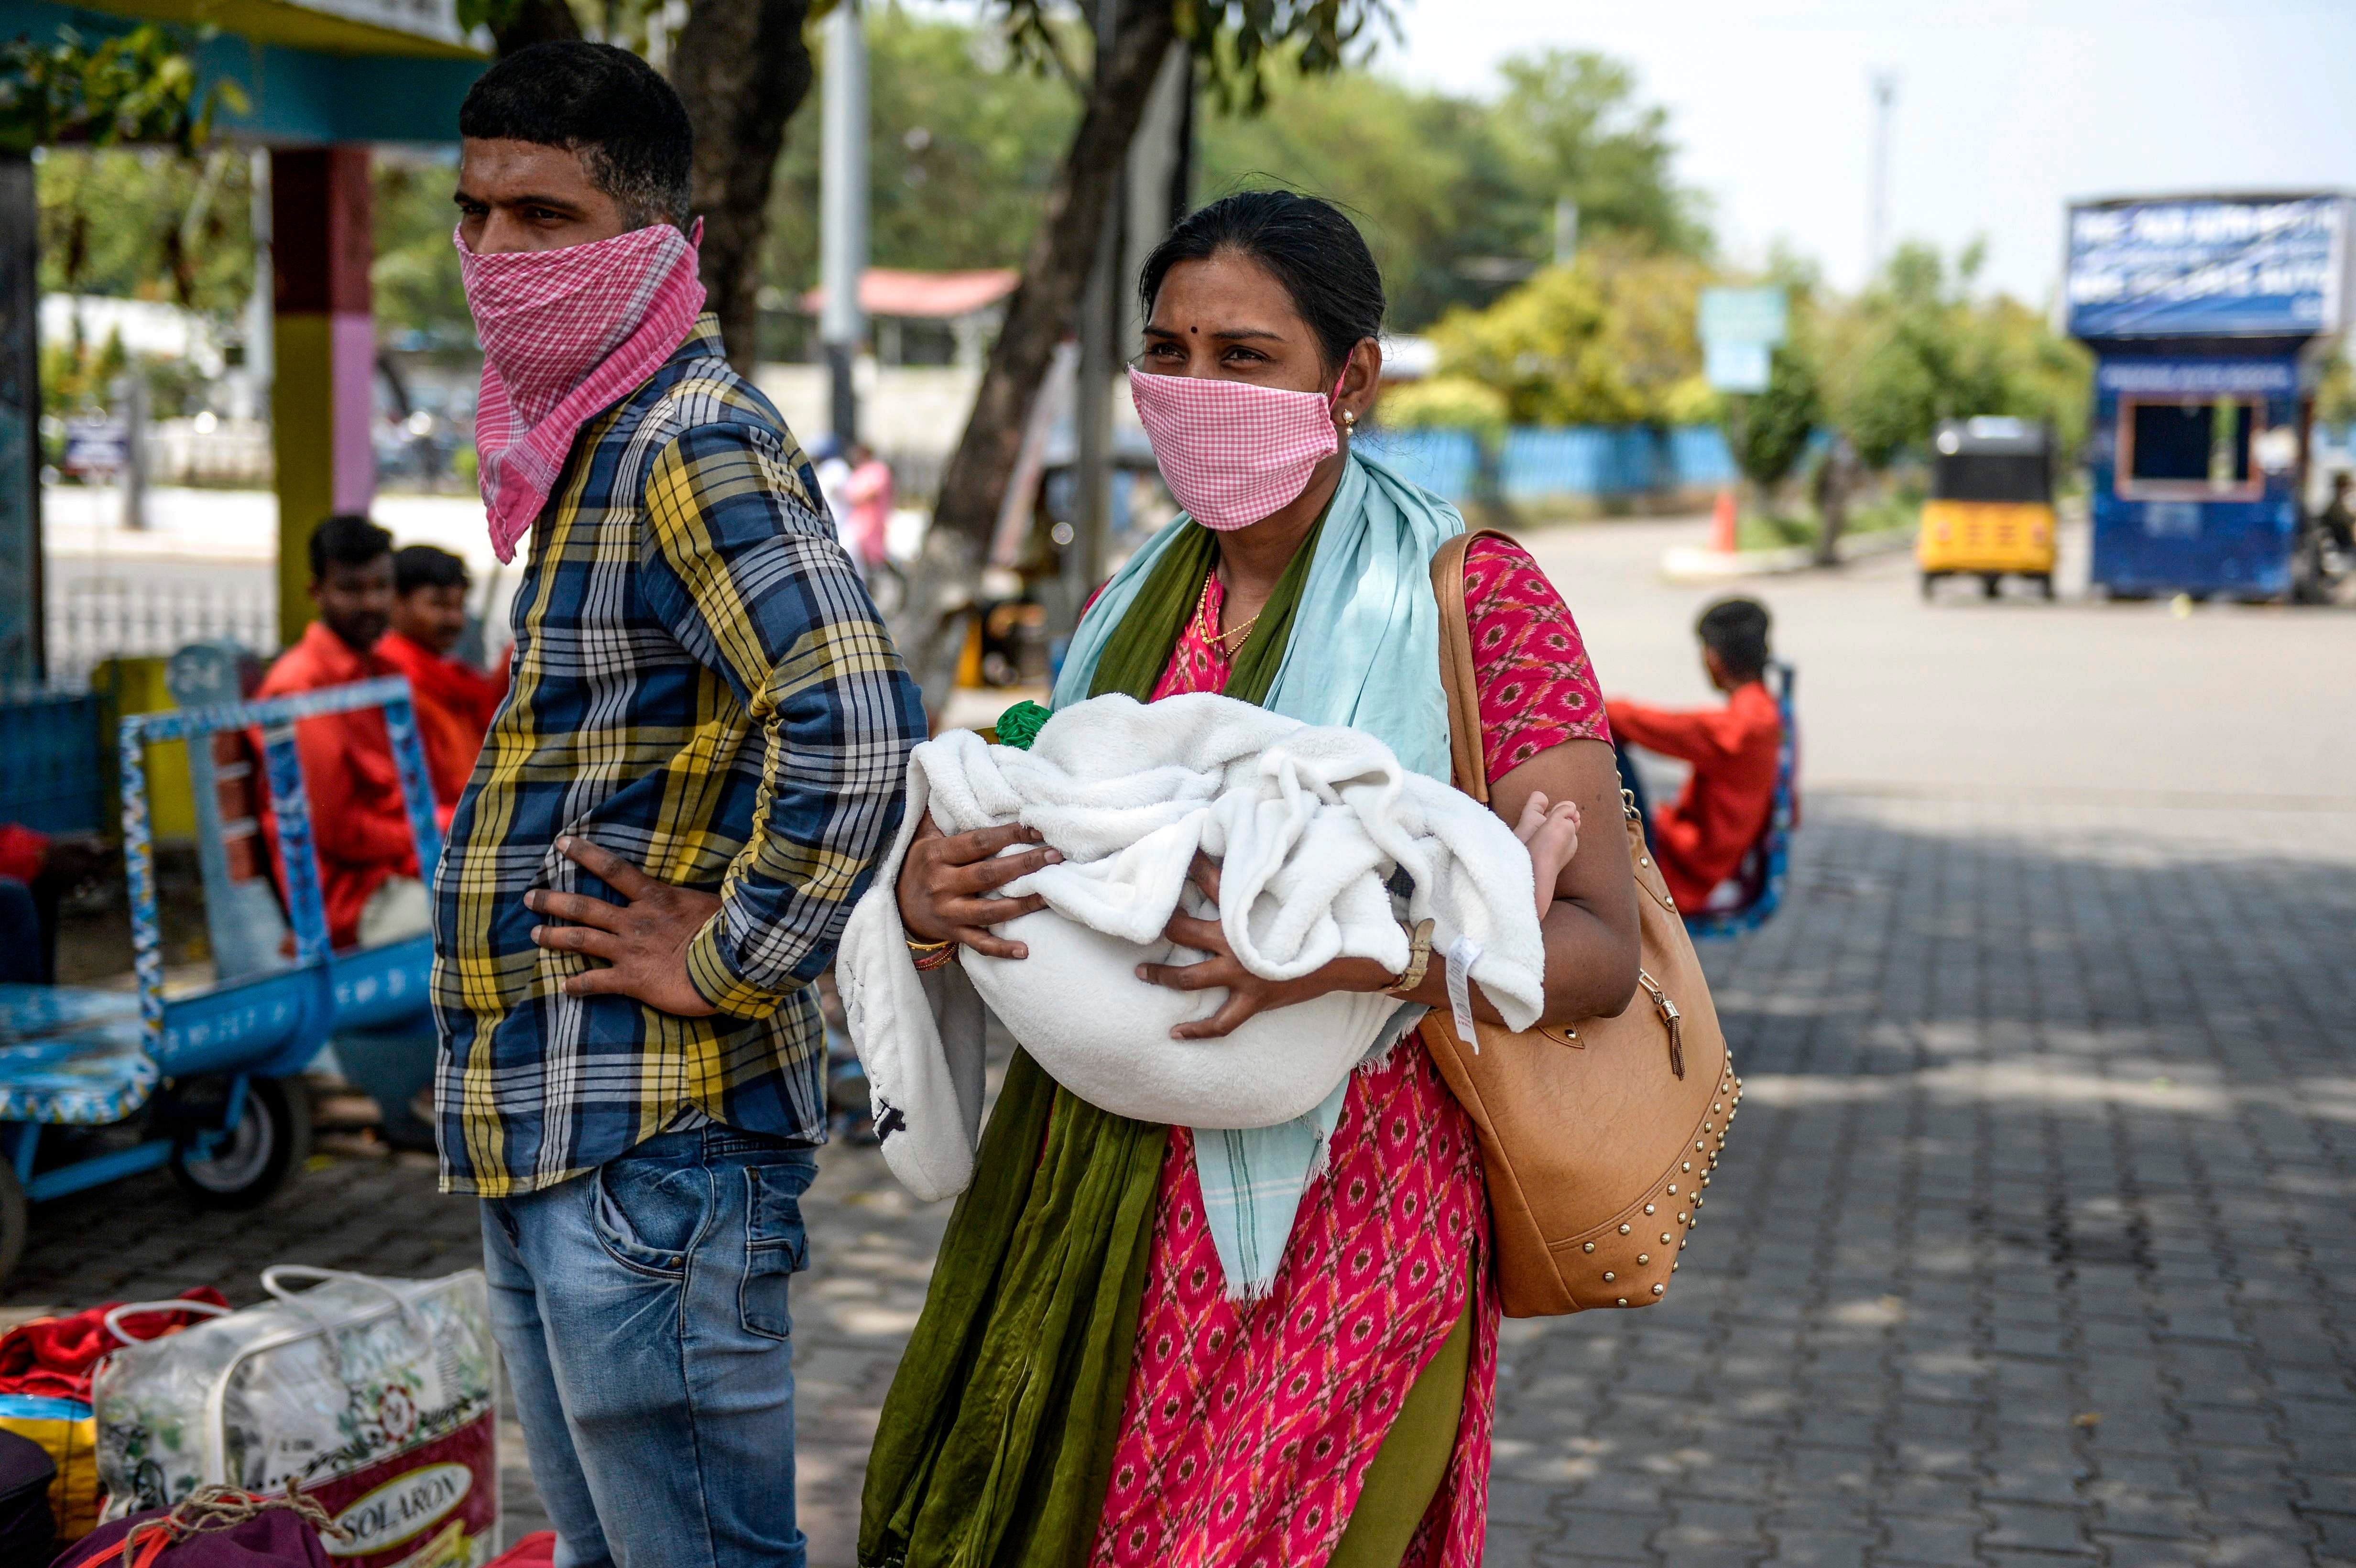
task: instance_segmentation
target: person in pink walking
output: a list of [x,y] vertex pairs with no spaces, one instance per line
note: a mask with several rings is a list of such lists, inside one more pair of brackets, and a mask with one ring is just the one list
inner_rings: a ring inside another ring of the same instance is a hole
[[852,471],[846,488],[850,515],[845,539],[863,573],[883,561],[887,552],[888,526],[895,495],[892,468],[863,443],[854,441],[848,451]]

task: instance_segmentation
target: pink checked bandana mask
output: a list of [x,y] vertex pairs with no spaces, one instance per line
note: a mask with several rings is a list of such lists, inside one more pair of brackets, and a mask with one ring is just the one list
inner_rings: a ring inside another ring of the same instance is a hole
[[1171,494],[1194,521],[1214,531],[1231,531],[1259,522],[1301,496],[1316,465],[1338,449],[1339,440],[1329,395],[1265,388],[1242,381],[1131,371],[1129,379],[1134,402]]
[[454,233],[466,293],[485,357],[476,421],[479,479],[494,551],[506,563],[552,494],[580,428],[633,391],[686,340],[705,301],[696,257],[702,227],[699,219],[692,239],[669,224],[653,225],[594,242],[549,251],[478,255]]

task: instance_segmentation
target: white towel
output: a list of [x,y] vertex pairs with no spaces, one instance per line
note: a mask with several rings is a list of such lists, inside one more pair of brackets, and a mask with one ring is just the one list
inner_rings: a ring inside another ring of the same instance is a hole
[[[1093,1104],[1137,1119],[1208,1128],[1269,1127],[1314,1113],[1383,1036],[1399,1005],[1379,993],[1339,993],[1258,1015],[1222,1040],[1173,1041],[1171,1027],[1215,1012],[1226,992],[1180,993],[1136,979],[1137,963],[1189,960],[1162,938],[1198,848],[1221,862],[1221,927],[1241,963],[1267,979],[1297,978],[1344,955],[1404,968],[1409,951],[1387,883],[1398,870],[1410,882],[1405,918],[1434,920],[1436,952],[1468,937],[1481,951],[1472,976],[1512,1028],[1528,1028],[1541,1008],[1544,957],[1526,849],[1491,811],[1443,783],[1404,771],[1383,743],[1353,730],[1309,726],[1224,696],[1194,693],[1144,706],[1123,695],[1102,696],[1056,712],[1028,752],[988,745],[971,731],[952,731],[915,750],[902,831],[847,924],[836,970],[852,1037],[869,1077],[887,1164],[920,1199],[950,1197],[969,1181],[980,1115],[981,1000],[1052,1077]],[[1010,883],[1007,895],[1037,892],[1050,907],[998,928],[1031,952],[1022,962],[961,954],[964,976],[914,971],[897,911],[896,877],[917,825],[926,813],[949,835],[1018,821],[1039,831],[1066,861]]]

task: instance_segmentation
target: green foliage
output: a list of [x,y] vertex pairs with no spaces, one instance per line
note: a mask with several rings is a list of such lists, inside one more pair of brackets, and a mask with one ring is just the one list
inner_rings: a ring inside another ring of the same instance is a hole
[[1685,422],[1709,402],[1700,380],[1701,354],[1695,332],[1696,301],[1707,270],[1691,257],[1647,253],[1623,240],[1586,246],[1571,266],[1546,269],[1483,311],[1454,310],[1432,330],[1446,371],[1502,391],[1514,423],[1547,425]]
[[470,30],[477,27],[501,27],[512,21],[521,7],[519,0],[455,0],[455,16],[460,28]]
[[[1627,72],[1599,56],[1548,54],[1517,59],[1496,101],[1414,89],[1355,65],[1321,74],[1301,55],[1261,55],[1254,68],[1260,112],[1206,111],[1197,118],[1199,200],[1248,185],[1279,183],[1332,198],[1356,215],[1386,274],[1395,327],[1419,331],[1454,305],[1481,305],[1497,298],[1498,285],[1466,275],[1474,258],[1522,258],[1533,265],[1551,255],[1555,197],[1568,191],[1581,203],[1582,233],[1591,240],[1626,234],[1656,250],[1701,254],[1708,244],[1693,197],[1673,183],[1660,112],[1639,104]],[[1086,39],[1056,23],[1062,69],[1047,62],[1044,42],[1009,37],[1004,27],[1053,22],[1035,7],[999,7],[997,28],[878,5],[870,11],[872,252],[875,265],[952,269],[1020,264],[1079,116],[1078,97],[1014,66],[1027,61],[1052,75],[1086,57]],[[773,197],[763,278],[788,295],[816,282],[819,125],[814,113],[795,118]]]
[[451,198],[455,182],[455,169],[444,162],[380,158],[371,165],[375,256],[370,269],[374,312],[380,338],[391,339],[414,331],[445,347],[471,347],[474,340],[453,237],[456,213]]
[[176,32],[150,23],[91,44],[72,28],[60,27],[53,42],[43,46],[24,36],[0,47],[0,149],[21,153],[60,143],[79,142],[102,146],[130,143],[163,144],[193,155],[209,141],[217,106],[242,113],[247,101],[236,84],[220,81],[201,88],[196,65]]
[[1508,399],[1501,389],[1465,375],[1440,375],[1391,388],[1383,393],[1377,412],[1383,424],[1402,429],[1451,429],[1470,431],[1489,442],[1502,437],[1510,421]]
[[2356,376],[2343,345],[2333,348],[2320,368],[2315,400],[2315,420],[2328,425],[2344,425],[2356,421]]
[[129,365],[129,359],[119,332],[111,332],[102,343],[94,345],[70,339],[43,345],[40,354],[39,375],[43,415],[64,416],[107,404],[112,383]]
[[1739,469],[1762,491],[1770,491],[1791,475],[1805,451],[1808,439],[1822,414],[1822,400],[1815,370],[1804,347],[1794,343],[1778,347],[1772,354],[1768,384],[1763,392],[1726,396],[1723,424],[1730,448]]
[[1636,235],[1659,250],[1690,255],[1706,255],[1712,242],[1696,194],[1675,184],[1673,166],[1676,147],[1668,138],[1666,110],[1638,101],[1636,76],[1628,65],[1595,51],[1552,48],[1511,57],[1499,68],[1507,86],[1493,117],[1500,144],[1520,166],[1517,185],[1541,208],[1542,232],[1550,236],[1554,198],[1566,196],[1577,202],[1581,235]]
[[252,287],[250,164],[243,155],[218,149],[198,160],[163,148],[123,149],[53,148],[36,165],[36,187],[40,213],[39,268],[41,290],[165,301],[225,317],[241,308]]
[[[895,5],[869,11],[867,37],[870,59],[871,259],[875,266],[944,270],[1018,265],[1023,258],[1047,192],[1080,115],[1076,96],[1006,68],[1010,57],[1003,40],[989,29],[916,16]],[[775,287],[795,294],[817,282],[820,123],[815,112],[795,116],[773,190],[762,277]]]
[[[1274,91],[1293,78],[1333,74],[1350,65],[1349,51],[1370,29],[1379,27],[1398,37],[1394,0],[1170,0],[1179,37],[1194,45],[1207,87],[1227,109],[1257,113],[1268,106]],[[1044,0],[1001,0],[1012,10],[1042,9]]]
[[2054,334],[2040,314],[2005,296],[1976,300],[1970,292],[1981,261],[1977,247],[1967,248],[1952,266],[1929,246],[1901,246],[1883,272],[1858,298],[1829,315],[1826,326],[1826,377],[1831,414],[1868,466],[1879,467],[1926,447],[1940,420],[2005,413],[2054,423],[2063,452],[2074,451],[2086,433],[2091,361],[2081,347]]
[[1513,168],[1501,155],[1483,104],[1408,87],[1364,70],[1290,82],[1258,116],[1208,112],[1198,117],[1197,198],[1205,200],[1240,187],[1278,184],[1331,198],[1354,213],[1385,273],[1394,325],[1412,331],[1429,324],[1451,305],[1484,303],[1498,291],[1463,275],[1459,267],[1469,258],[1520,255],[1532,242],[1534,206],[1511,180]]
[[1477,306],[1497,300],[1499,287],[1472,274],[1472,262],[1502,259],[1537,265],[1552,257],[1556,200],[1566,194],[1580,203],[1582,242],[1619,239],[1646,250],[1706,255],[1710,241],[1695,197],[1675,184],[1663,112],[1640,104],[1633,75],[1606,57],[1584,52],[1547,51],[1515,57],[1503,67],[1504,92],[1494,101],[1411,88],[1358,68],[1321,80],[1272,77],[1283,89],[1256,115],[1209,113],[1201,117],[1198,190],[1205,198],[1239,187],[1277,183],[1326,197],[1355,212],[1385,272],[1395,327],[1419,331],[1456,305]]

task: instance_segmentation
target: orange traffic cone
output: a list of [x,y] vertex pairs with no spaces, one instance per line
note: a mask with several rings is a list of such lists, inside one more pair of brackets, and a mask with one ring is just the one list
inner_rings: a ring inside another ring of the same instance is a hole
[[1737,546],[1737,511],[1734,492],[1730,488],[1724,488],[1719,493],[1714,509],[1710,548],[1713,551],[1728,554],[1735,553]]

